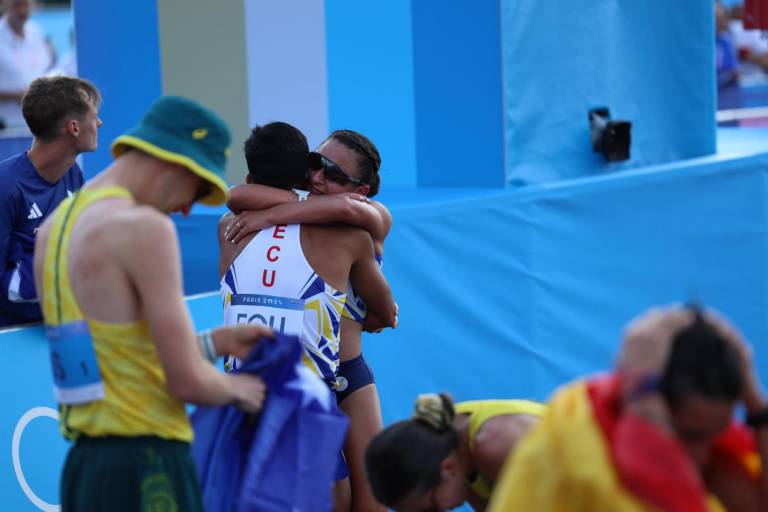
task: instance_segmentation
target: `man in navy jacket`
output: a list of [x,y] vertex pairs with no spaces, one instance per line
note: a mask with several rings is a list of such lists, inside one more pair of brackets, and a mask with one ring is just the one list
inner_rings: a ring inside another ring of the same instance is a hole
[[90,82],[75,78],[58,76],[36,79],[30,86],[22,100],[22,113],[34,138],[30,150],[0,162],[0,327],[40,321],[41,315],[35,292],[32,265],[35,234],[42,223],[61,201],[78,190],[84,182],[82,171],[75,160],[80,153],[96,150],[97,144],[97,132],[102,123],[98,116],[101,97],[98,90]]

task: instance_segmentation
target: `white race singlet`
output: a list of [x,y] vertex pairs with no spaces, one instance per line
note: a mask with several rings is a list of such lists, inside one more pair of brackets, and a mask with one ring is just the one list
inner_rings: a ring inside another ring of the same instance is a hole
[[[345,302],[346,294],[334,289],[316,274],[305,258],[300,241],[300,224],[272,226],[259,232],[242,251],[228,269],[220,283],[224,309],[224,325],[258,322],[272,327],[275,331],[299,336],[305,350],[303,361],[334,389],[336,385],[336,374],[339,362],[339,347],[340,321]],[[235,369],[238,362],[231,357],[227,362],[228,369]]]

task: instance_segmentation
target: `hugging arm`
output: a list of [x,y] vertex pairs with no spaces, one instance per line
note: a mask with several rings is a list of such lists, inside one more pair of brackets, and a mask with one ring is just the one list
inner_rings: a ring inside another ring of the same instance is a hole
[[391,216],[388,210],[379,203],[369,201],[365,196],[352,193],[323,196],[310,196],[307,201],[297,202],[294,194],[290,193],[293,200],[255,211],[242,211],[231,219],[227,227],[225,235],[228,240],[234,243],[251,233],[275,224],[312,223],[343,223],[359,227],[369,232],[374,241],[382,244],[391,226]]
[[363,244],[363,249],[358,256],[350,271],[350,281],[355,291],[366,304],[369,313],[375,315],[381,323],[381,327],[395,327],[397,323],[397,307],[395,303],[389,286],[381,271],[380,267],[374,258],[374,245],[368,234],[362,233],[366,236],[368,244]]
[[228,208],[235,214],[239,213],[244,210],[263,210],[277,205],[298,201],[296,196],[292,191],[256,184],[244,184],[232,188],[230,192],[230,198],[227,204]]

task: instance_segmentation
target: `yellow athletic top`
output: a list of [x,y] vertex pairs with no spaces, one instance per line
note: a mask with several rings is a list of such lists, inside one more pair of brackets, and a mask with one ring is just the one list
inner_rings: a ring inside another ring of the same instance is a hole
[[152,435],[163,438],[191,442],[193,435],[183,402],[171,396],[167,390],[165,376],[146,322],[117,324],[101,322],[84,317],[71,290],[67,268],[68,246],[73,225],[80,214],[91,204],[102,199],[117,197],[131,198],[130,191],[120,187],[107,187],[94,190],[84,189],[62,202],[53,215],[53,223],[46,249],[43,283],[44,290],[42,308],[46,325],[52,326],[85,320],[91,335],[104,387],[104,399],[80,405],[60,405],[60,427],[64,436],[73,440],[80,435],[95,436],[129,436]]
[[[480,400],[457,403],[455,407],[456,414],[470,414],[469,433],[469,449],[474,452],[476,435],[483,424],[490,419],[500,415],[525,414],[540,416],[545,412],[545,406],[539,403],[525,400]],[[482,498],[489,499],[494,486],[480,475],[476,474],[469,484],[473,491]]]

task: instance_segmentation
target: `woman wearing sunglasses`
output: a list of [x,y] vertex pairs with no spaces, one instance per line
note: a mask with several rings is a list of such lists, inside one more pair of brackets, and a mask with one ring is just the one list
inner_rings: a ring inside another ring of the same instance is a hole
[[438,512],[453,509],[468,501],[475,510],[485,510],[495,482],[500,474],[503,464],[518,442],[537,422],[544,410],[543,404],[522,400],[481,400],[454,404],[447,394],[427,394],[418,396],[412,419],[395,423],[374,437],[366,451],[365,460],[367,472],[373,492],[380,502],[399,512]]
[[[370,200],[379,190],[380,179],[378,174],[381,162],[378,151],[371,141],[361,134],[348,130],[336,130],[319,147],[316,152],[309,152],[307,184],[310,193],[308,201],[305,191],[291,192],[258,185],[244,185],[233,188],[229,207],[236,214],[225,229],[225,238],[234,244],[248,234],[275,224],[308,223],[345,223],[361,227],[369,232],[374,244],[377,258],[381,263],[384,241],[391,227],[391,214],[381,203]],[[379,398],[372,374],[362,355],[361,331],[379,331],[383,326],[379,320],[366,312],[365,304],[357,298],[350,286],[347,291],[347,298],[341,326],[340,359],[336,393],[338,403],[351,420],[344,451],[350,470],[351,492],[351,509],[356,512],[373,512],[386,510],[374,499],[367,482],[364,467],[364,451],[371,438],[382,429],[382,423]]]

